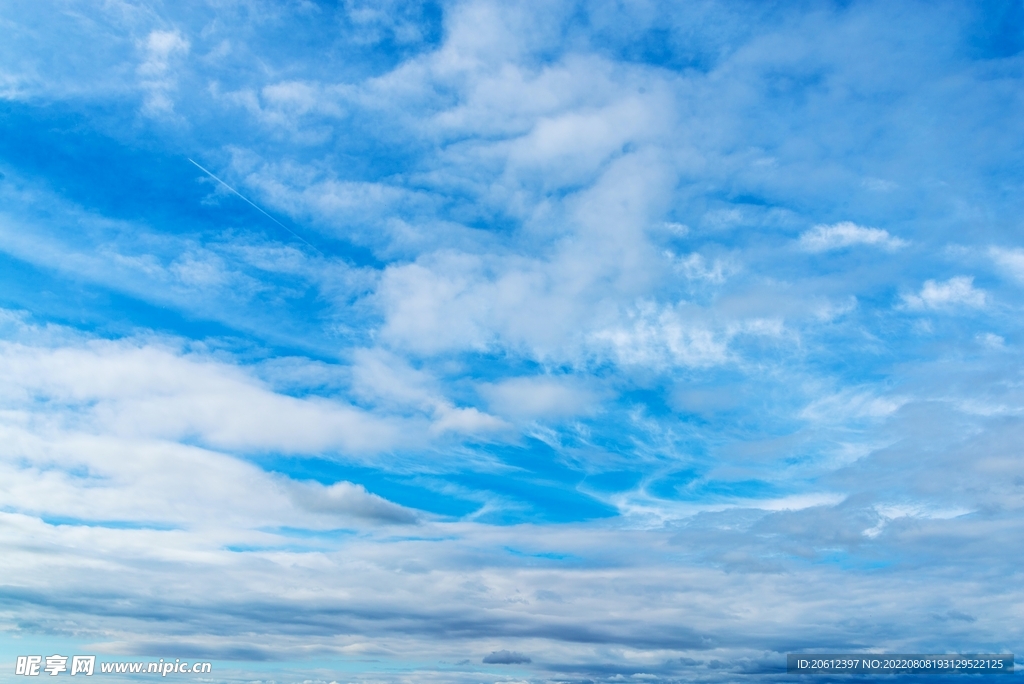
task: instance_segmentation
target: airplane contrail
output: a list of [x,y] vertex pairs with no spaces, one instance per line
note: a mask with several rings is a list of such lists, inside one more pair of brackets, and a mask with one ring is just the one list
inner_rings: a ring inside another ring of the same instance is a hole
[[271,215],[225,182],[210,171],[195,161],[190,158],[187,158],[191,163],[201,170],[258,211],[317,252],[323,255],[323,252],[307,240]]

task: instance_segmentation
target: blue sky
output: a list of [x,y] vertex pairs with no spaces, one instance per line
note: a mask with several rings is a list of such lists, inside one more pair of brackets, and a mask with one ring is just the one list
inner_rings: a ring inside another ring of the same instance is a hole
[[214,660],[222,681],[485,682],[755,681],[783,678],[786,651],[1024,652],[1020,555],[1024,534],[1024,335],[1024,6],[1019,2],[341,2],[222,0],[188,3],[10,0],[0,10],[0,433],[0,650],[6,662],[26,649]]

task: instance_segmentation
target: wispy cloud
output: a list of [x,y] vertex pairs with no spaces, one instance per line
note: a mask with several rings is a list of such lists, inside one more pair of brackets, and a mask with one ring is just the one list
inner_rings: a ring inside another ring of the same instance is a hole
[[893,236],[883,229],[860,226],[852,222],[847,221],[829,225],[818,225],[800,235],[799,244],[802,249],[811,252],[823,252],[846,248],[857,245],[865,245],[878,247],[888,250],[895,250],[906,246],[909,242]]
[[600,407],[601,393],[572,377],[537,376],[508,378],[497,383],[482,383],[478,390],[498,413],[509,416],[537,418],[561,418],[592,413]]
[[1024,282],[1024,249],[1018,248],[1011,249],[994,247],[990,247],[988,251],[989,255],[999,268],[1006,274],[1017,281]]
[[143,61],[137,68],[140,84],[146,94],[142,110],[149,115],[165,114],[173,111],[173,93],[177,86],[177,78],[172,65],[174,61],[188,54],[190,47],[189,41],[177,30],[155,30],[150,32],[140,46],[145,56]]

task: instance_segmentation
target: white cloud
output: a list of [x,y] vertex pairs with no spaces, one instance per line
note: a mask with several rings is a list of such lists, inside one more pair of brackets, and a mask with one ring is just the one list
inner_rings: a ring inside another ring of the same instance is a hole
[[910,400],[906,397],[898,396],[879,396],[865,389],[851,388],[816,399],[799,412],[799,417],[818,423],[848,424],[853,421],[868,420],[880,420],[889,417]]
[[552,358],[574,361],[593,353],[605,353],[591,344],[595,334],[611,326],[613,318],[672,271],[645,233],[653,211],[663,198],[667,173],[656,152],[640,152],[619,157],[604,169],[596,184],[572,196],[563,208],[568,228],[558,240],[543,239],[533,248],[528,241],[520,254],[510,254],[502,248],[481,255],[464,249],[441,249],[423,254],[414,263],[396,263],[386,268],[374,298],[386,317],[380,336],[389,345],[423,354],[435,354],[447,350],[511,349],[541,359]]
[[830,322],[856,310],[858,306],[858,302],[855,296],[851,295],[841,302],[827,301],[815,306],[814,311],[815,317],[824,322]]
[[595,412],[599,407],[600,395],[571,378],[562,378],[545,376],[511,378],[497,383],[483,383],[478,386],[478,391],[486,398],[491,409],[500,415],[525,418],[559,418]]
[[0,462],[0,494],[8,510],[28,514],[95,522],[120,521],[135,525],[233,527],[245,528],[251,524],[317,524],[313,518],[295,513],[282,483],[255,466],[220,453],[157,439],[90,433],[77,424],[69,425],[44,411],[34,411],[27,407],[13,412],[8,407],[0,420],[0,436],[7,448]]
[[139,68],[139,73],[146,76],[163,74],[168,69],[168,62],[175,54],[188,52],[190,45],[178,30],[168,31],[155,30],[149,33],[144,43],[147,59]]
[[473,407],[459,408],[446,403],[438,406],[434,414],[435,419],[430,428],[431,434],[442,434],[448,432],[467,434],[475,434],[492,432],[506,429],[510,426],[499,418],[492,416]]
[[999,335],[989,332],[984,333],[978,333],[975,337],[981,344],[988,348],[1001,350],[1005,348],[1005,338]]
[[515,175],[531,172],[542,175],[544,186],[549,187],[576,184],[590,180],[603,162],[615,153],[619,153],[627,142],[637,143],[657,137],[666,126],[665,119],[671,115],[668,107],[652,98],[632,97],[626,96],[596,111],[571,111],[548,117],[541,117],[530,132],[508,143],[507,162],[507,173]]
[[157,115],[169,113],[174,107],[172,95],[177,86],[177,76],[173,68],[174,62],[179,58],[187,55],[190,49],[190,42],[176,29],[174,30],[152,30],[140,45],[145,55],[144,61],[137,68],[140,84],[146,94],[144,101],[143,110],[146,114]]
[[671,366],[698,368],[708,368],[741,361],[741,356],[729,348],[733,340],[743,337],[786,339],[799,342],[788,330],[781,319],[756,317],[731,317],[721,321],[709,317],[706,310],[687,302],[681,302],[676,305],[660,305],[647,301],[642,301],[624,311],[615,323],[592,333],[589,341],[594,348],[605,353],[622,365],[664,369]]
[[716,258],[709,264],[707,259],[702,254],[696,253],[677,257],[669,251],[666,255],[673,260],[675,269],[688,279],[694,281],[701,281],[716,285],[724,283],[727,277],[738,270],[737,266],[725,260]]
[[978,308],[986,305],[986,293],[973,287],[973,277],[965,276],[957,276],[943,282],[927,279],[918,295],[903,295],[906,306],[912,309],[941,309],[959,305]]
[[502,313],[490,310],[489,302],[501,302],[505,307],[516,306],[524,293],[516,281],[487,282],[480,272],[484,264],[480,258],[465,254],[448,253],[438,255],[427,263],[391,266],[385,270],[378,293],[387,315],[387,322],[382,331],[385,339],[414,350],[430,353],[446,349],[487,349],[496,331],[489,319]]
[[345,104],[345,94],[348,89],[343,85],[327,85],[317,82],[293,81],[282,81],[268,84],[259,89],[248,87],[232,91],[222,91],[220,84],[215,82],[209,88],[211,96],[224,102],[245,109],[263,126],[269,128],[276,134],[286,133],[292,142],[302,145],[313,145],[323,143],[330,139],[333,121],[344,117],[347,111]]
[[1020,248],[1015,248],[1009,249],[1005,248],[991,247],[988,254],[1002,271],[1019,282],[1024,282],[1024,249]]
[[672,307],[658,307],[650,303],[644,303],[629,313],[626,323],[593,333],[593,341],[608,345],[617,361],[627,366],[636,365],[655,367],[670,365],[705,367],[722,364],[729,358],[726,335],[716,332],[699,320],[688,320]]
[[886,230],[860,226],[852,222],[847,221],[829,225],[817,225],[802,234],[799,239],[800,247],[806,251],[813,252],[822,252],[845,248],[856,245],[867,245],[880,247],[889,250],[895,250],[905,246],[909,243],[899,238],[892,236]]
[[897,504],[878,504],[874,506],[874,511],[878,514],[879,520],[875,526],[864,530],[863,534],[870,538],[875,538],[881,534],[888,523],[901,518],[907,518],[931,520],[947,520],[971,513],[970,509],[960,508],[937,509],[926,504],[916,503],[899,503]]
[[351,381],[350,390],[355,397],[386,413],[430,421],[429,433],[433,435],[448,433],[477,434],[502,430],[508,427],[503,421],[474,407],[458,407],[444,395],[441,382],[427,372],[414,369],[404,357],[379,349],[357,349],[353,354],[353,364],[349,370]]
[[[231,273],[226,269],[222,258],[208,252],[198,252],[194,251],[178,258],[169,266],[168,271],[179,281],[187,287],[206,288],[217,287],[225,285],[231,280]],[[155,274],[156,269],[152,269],[150,273]]]
[[838,505],[847,497],[842,494],[831,492],[809,492],[807,493],[794,495],[767,500],[752,500],[739,505],[747,505],[764,510],[775,511],[793,511],[816,507]]
[[286,453],[315,453],[334,450],[356,453],[374,452],[400,444],[411,436],[393,421],[364,412],[345,403],[322,398],[297,398],[275,393],[237,367],[196,355],[189,355],[158,344],[131,341],[111,342],[97,340],[77,346],[50,349],[0,342],[0,370],[6,379],[2,395],[15,400],[33,398],[47,401],[64,420],[79,421],[100,433],[171,439],[196,439],[218,448],[245,451],[280,451]]

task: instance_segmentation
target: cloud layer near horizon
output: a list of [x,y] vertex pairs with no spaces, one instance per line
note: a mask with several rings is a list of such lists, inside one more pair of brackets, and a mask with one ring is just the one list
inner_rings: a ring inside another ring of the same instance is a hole
[[755,3],[272,3],[67,2],[6,4],[0,66],[0,616],[7,654],[23,639],[50,639],[110,654],[217,659],[225,682],[263,678],[336,681],[732,681],[778,674],[786,651],[1010,652],[1022,649],[1019,544],[1024,535],[1021,346],[1024,10],[1014,3],[841,3],[816,7]]

